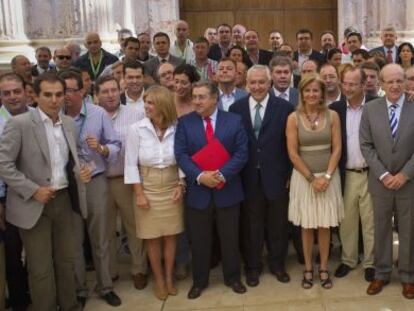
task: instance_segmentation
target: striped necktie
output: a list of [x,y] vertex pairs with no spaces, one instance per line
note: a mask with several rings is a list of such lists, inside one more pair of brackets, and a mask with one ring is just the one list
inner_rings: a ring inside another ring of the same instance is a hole
[[394,140],[397,132],[398,123],[398,119],[396,114],[396,110],[398,106],[397,104],[393,104],[389,107],[390,111],[390,126],[392,137]]

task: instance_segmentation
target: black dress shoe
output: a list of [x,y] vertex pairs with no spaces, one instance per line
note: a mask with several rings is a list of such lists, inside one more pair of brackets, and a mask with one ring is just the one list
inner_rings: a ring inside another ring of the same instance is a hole
[[259,273],[256,271],[249,271],[247,272],[246,273],[246,281],[247,285],[251,287],[255,287],[259,285]]
[[288,273],[284,270],[281,270],[277,271],[271,271],[272,274],[274,274],[279,282],[286,283],[290,282],[290,277]]
[[372,282],[374,280],[375,276],[375,269],[371,267],[370,268],[366,268],[365,271],[364,276],[366,281],[368,282]]
[[340,277],[345,277],[352,269],[351,267],[345,264],[341,263],[338,267],[335,272],[335,277],[342,278]]
[[195,299],[201,296],[201,294],[204,288],[198,287],[197,287],[193,285],[187,295],[188,299]]
[[79,305],[80,303],[83,310],[84,308],[85,307],[87,298],[85,297],[79,296],[78,295],[77,300],[79,303]]
[[232,288],[233,292],[240,294],[244,294],[247,290],[244,284],[240,281],[234,281],[236,282],[228,283],[225,285],[231,288]]
[[121,300],[117,294],[116,294],[112,291],[101,296],[101,298],[105,300],[109,305],[114,306],[120,306],[121,304]]

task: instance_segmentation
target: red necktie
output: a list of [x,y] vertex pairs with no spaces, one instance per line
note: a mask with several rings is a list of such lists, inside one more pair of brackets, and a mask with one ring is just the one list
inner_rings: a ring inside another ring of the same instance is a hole
[[388,64],[393,63],[393,57],[392,50],[390,49],[388,49],[387,52],[386,60]]
[[206,139],[208,143],[212,140],[213,140],[214,136],[213,127],[212,128],[211,118],[209,117],[204,117],[204,119],[206,123],[206,130],[205,128],[206,134]]

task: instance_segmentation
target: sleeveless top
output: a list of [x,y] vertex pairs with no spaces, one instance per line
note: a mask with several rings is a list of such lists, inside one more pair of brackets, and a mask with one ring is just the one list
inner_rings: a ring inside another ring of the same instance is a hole
[[324,126],[320,129],[316,130],[312,130],[305,127],[303,120],[299,112],[296,112],[297,116],[298,131],[299,153],[304,162],[312,173],[322,173],[326,172],[331,154],[331,117],[330,112],[328,109],[325,113]]

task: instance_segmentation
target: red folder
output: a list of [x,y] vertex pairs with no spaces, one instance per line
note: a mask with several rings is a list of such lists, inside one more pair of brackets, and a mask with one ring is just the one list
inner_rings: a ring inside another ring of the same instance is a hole
[[[230,155],[224,147],[216,137],[205,146],[193,155],[192,158],[193,162],[201,169],[205,171],[211,171],[218,170],[230,159]],[[225,182],[221,182],[216,188],[219,189],[223,188]]]

